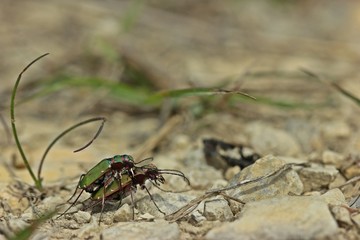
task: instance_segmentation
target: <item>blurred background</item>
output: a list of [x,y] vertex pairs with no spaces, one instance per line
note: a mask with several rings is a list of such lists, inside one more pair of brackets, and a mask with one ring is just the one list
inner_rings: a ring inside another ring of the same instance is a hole
[[[86,143],[96,131],[96,124],[81,129],[66,138],[52,152],[44,167],[45,180],[56,180],[66,175],[75,176],[103,158],[121,153],[133,154],[139,158],[151,155],[162,155],[175,160],[185,155],[185,150],[199,143],[205,135],[253,145],[258,139],[251,138],[253,131],[245,129],[263,126],[281,129],[293,137],[298,146],[293,150],[271,150],[278,155],[303,156],[329,149],[345,154],[356,154],[360,152],[359,128],[359,106],[332,88],[329,83],[334,82],[356,96],[360,96],[359,64],[360,60],[360,1],[308,0],[304,1],[284,0],[257,1],[245,0],[214,0],[192,1],[138,0],[134,1],[106,0],[19,1],[1,0],[0,5],[0,82],[0,107],[3,118],[9,124],[9,107],[11,91],[18,74],[32,60],[46,52],[51,54],[36,64],[24,74],[17,97],[16,116],[20,137],[35,168],[48,142],[63,129],[81,120],[94,116],[104,116],[108,119],[102,134],[89,149],[75,155],[72,151]],[[18,168],[16,175],[29,180],[28,174],[22,165],[11,140],[7,140],[8,130],[0,126],[1,161]],[[237,94],[217,94],[216,89],[245,92],[257,98],[256,101]],[[0,169],[0,181],[9,181],[11,174],[3,165]],[[320,77],[321,81],[306,74],[304,70],[314,73]],[[258,146],[257,151],[266,154],[272,151]],[[267,136],[270,143],[274,136]]]

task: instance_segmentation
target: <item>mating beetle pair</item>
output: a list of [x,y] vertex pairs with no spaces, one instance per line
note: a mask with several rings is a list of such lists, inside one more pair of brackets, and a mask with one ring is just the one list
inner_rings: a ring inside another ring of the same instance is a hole
[[[89,207],[98,205],[100,203],[102,204],[101,213],[99,220],[99,224],[105,203],[105,200],[120,200],[121,205],[121,200],[130,195],[133,203],[133,191],[135,191],[138,186],[146,190],[157,209],[162,213],[165,214],[157,205],[145,185],[145,181],[148,180],[156,187],[162,190],[159,186],[165,182],[162,174],[176,175],[181,177],[190,185],[189,181],[183,173],[179,171],[170,169],[159,169],[153,164],[148,163],[154,159],[148,158],[135,163],[132,156],[128,155],[116,155],[113,157],[104,159],[96,165],[85,174],[81,175],[76,189],[74,193],[68,201],[70,201],[76,194],[78,189],[81,189],[81,191],[75,200],[66,211],[59,216],[59,217],[67,213],[70,208],[75,205],[81,194],[85,191],[91,194],[90,199],[96,202]],[[133,212],[133,219],[134,217],[134,210]]]

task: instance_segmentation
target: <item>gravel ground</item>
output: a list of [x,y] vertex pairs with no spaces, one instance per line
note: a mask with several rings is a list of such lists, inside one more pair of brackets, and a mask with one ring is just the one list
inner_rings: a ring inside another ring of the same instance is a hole
[[[24,74],[17,97],[16,122],[20,139],[32,167],[36,170],[47,144],[64,129],[89,117],[104,116],[107,120],[101,133],[89,148],[77,153],[72,152],[87,143],[96,132],[96,123],[77,129],[58,142],[48,155],[42,170],[44,188],[41,192],[35,188],[7,128],[0,126],[0,233],[0,239],[6,239],[34,223],[36,219],[56,209],[61,213],[70,205],[66,202],[75,190],[79,177],[102,159],[119,154],[130,154],[138,161],[147,157],[154,157],[153,163],[160,169],[175,169],[183,172],[190,181],[190,187],[178,176],[165,175],[167,193],[151,186],[150,192],[155,203],[165,214],[160,213],[145,190],[138,188],[135,194],[135,220],[130,196],[124,199],[120,208],[116,201],[106,203],[103,215],[100,206],[85,208],[93,203],[85,192],[77,203],[65,216],[55,216],[37,225],[31,239],[225,239],[358,239],[360,235],[359,191],[360,185],[360,106],[334,88],[332,82],[360,98],[359,72],[360,4],[356,1],[303,1],[296,3],[289,1],[209,1],[205,3],[156,1],[38,1],[9,1],[0,2],[0,44],[4,47],[0,57],[1,99],[0,112],[6,123],[10,124],[9,109],[11,90],[18,74],[31,60],[48,51],[50,55],[38,62]],[[99,78],[110,84],[124,83],[133,86],[144,86],[154,92],[170,89],[204,87],[240,90],[256,97],[256,101],[230,97],[223,94],[167,100],[155,107],[133,103],[128,95],[113,96],[112,90],[103,86],[96,89],[70,85],[41,92],[48,82],[54,81],[60,76],[70,76]],[[132,82],[127,74],[129,69],[145,75],[145,81]],[[212,138],[218,145],[211,148],[203,142]],[[246,168],[241,161],[250,156],[251,160]],[[304,70],[315,73],[320,79],[309,76]]]

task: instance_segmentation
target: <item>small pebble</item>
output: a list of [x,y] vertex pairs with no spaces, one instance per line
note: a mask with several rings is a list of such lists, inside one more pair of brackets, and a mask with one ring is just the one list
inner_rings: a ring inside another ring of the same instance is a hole
[[146,213],[139,216],[139,218],[143,220],[150,221],[154,220],[156,218],[154,216],[148,213]]
[[205,201],[204,204],[204,212],[203,214],[206,219],[210,221],[220,220],[221,221],[228,221],[232,219],[233,218],[233,214],[228,203],[224,198],[220,197],[215,199]]
[[195,226],[200,224],[201,223],[207,219],[198,211],[193,211],[190,216],[190,221],[194,226],[195,224]]
[[226,170],[225,175],[225,179],[229,181],[231,179],[242,170],[240,168],[239,166],[233,166],[235,167],[231,167]]
[[347,204],[345,198],[344,194],[343,193],[340,189],[336,188],[328,191],[322,195],[321,194],[320,198],[329,204],[334,205],[345,205]]
[[115,211],[113,219],[114,222],[125,222],[131,220],[132,218],[133,213],[131,212],[133,211],[129,204],[125,203],[120,208]]
[[340,168],[344,163],[345,157],[342,155],[336,152],[328,150],[325,150],[322,155],[322,162],[325,164],[333,165],[337,168]]
[[334,206],[330,208],[333,215],[337,221],[340,226],[344,228],[350,228],[353,224],[350,215],[349,211],[344,207],[342,206]]
[[73,215],[76,222],[80,224],[89,223],[91,219],[91,214],[88,212],[83,211],[79,211],[75,213],[73,214],[75,215]]
[[304,191],[307,191],[320,190],[324,188],[328,188],[329,184],[334,181],[338,173],[338,170],[333,166],[329,165],[323,166],[319,164],[314,163],[310,166],[312,167],[303,168],[299,171],[299,175],[304,185]]

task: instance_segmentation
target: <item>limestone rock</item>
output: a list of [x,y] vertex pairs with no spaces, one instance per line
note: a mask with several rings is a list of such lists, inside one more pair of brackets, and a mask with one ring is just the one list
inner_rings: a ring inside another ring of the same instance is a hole
[[333,165],[337,168],[340,168],[344,163],[345,157],[342,155],[336,152],[329,150],[325,150],[322,155],[322,163],[325,164]]
[[223,221],[228,221],[232,219],[233,218],[233,214],[227,201],[222,197],[219,197],[214,199],[208,200],[204,203],[204,210],[203,214],[206,218],[207,220],[212,221],[218,220]]
[[115,211],[113,219],[114,222],[125,222],[131,220],[132,218],[133,213],[131,212],[133,211],[129,204],[125,204],[120,207],[120,208]]
[[[244,202],[249,202],[279,196],[284,196],[291,194],[300,195],[303,191],[303,185],[296,171],[292,169],[285,171],[278,175],[274,176],[249,184],[228,191],[228,194],[233,197],[237,198]],[[252,165],[244,169],[230,181],[229,186],[231,186],[246,179],[249,180],[258,178],[276,171],[284,166],[285,162],[271,155],[268,155],[258,160]]]
[[75,213],[74,214],[74,218],[76,222],[80,224],[89,223],[91,219],[91,214],[88,212],[83,211],[79,211]]
[[129,239],[130,240],[136,239],[141,240],[155,239],[170,240],[179,239],[180,233],[179,226],[175,223],[169,223],[163,220],[159,220],[154,222],[121,222],[109,228],[104,230],[102,233],[101,239],[106,240],[120,239],[125,240]]
[[239,217],[239,219],[233,222],[224,224],[209,231],[205,237],[208,240],[223,239],[223,240],[232,239],[315,239],[330,237],[337,232],[337,224],[330,212],[326,203],[313,197],[308,197],[286,196],[286,197],[267,199],[255,202],[247,203]]
[[198,225],[206,220],[207,219],[203,216],[204,215],[199,212],[201,211],[193,211],[190,216],[190,223],[195,224],[193,225]]
[[351,219],[349,210],[342,206],[334,206],[330,208],[333,215],[337,221],[340,226],[344,228],[350,228],[353,224]]
[[347,168],[344,172],[345,176],[349,179],[360,175],[360,167],[357,163],[356,165],[353,165]]
[[304,184],[304,191],[310,191],[319,190],[323,188],[328,188],[329,184],[334,181],[338,173],[338,170],[333,166],[327,165],[323,166],[319,164],[318,164],[313,163],[310,168],[304,168],[299,171],[299,175],[301,179]]
[[347,203],[345,199],[345,197],[341,190],[337,188],[336,188],[328,191],[319,197],[319,198],[323,200],[327,203],[331,205],[347,205]]
[[[185,205],[195,197],[187,195],[186,195],[182,193],[171,193],[159,192],[161,193],[152,194],[152,196],[156,204],[161,210],[167,214],[169,214],[176,211],[177,210],[181,207]],[[152,201],[149,196],[145,196],[137,202],[136,201],[136,206],[138,210],[142,213],[149,213],[154,216],[159,218],[163,218],[165,216],[160,212],[159,212],[155,205]]]

